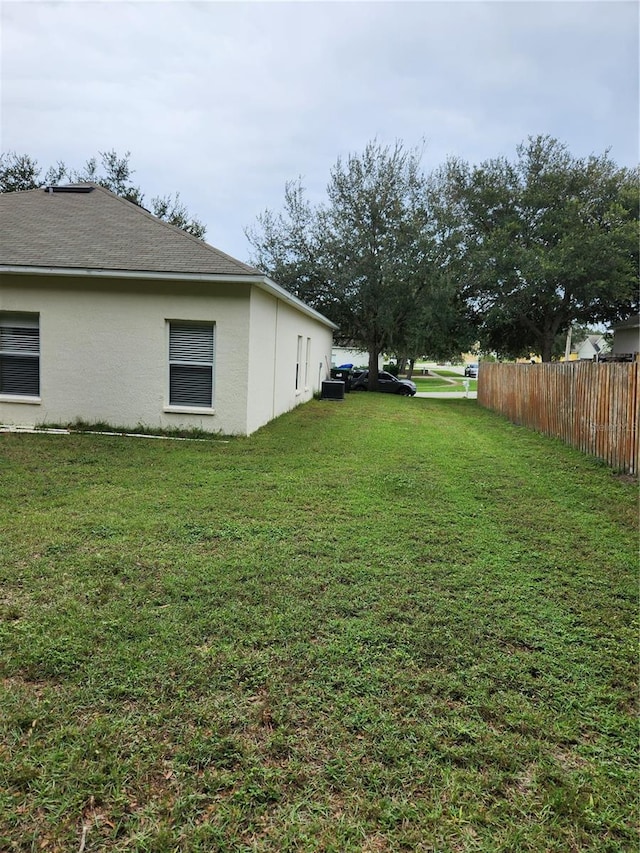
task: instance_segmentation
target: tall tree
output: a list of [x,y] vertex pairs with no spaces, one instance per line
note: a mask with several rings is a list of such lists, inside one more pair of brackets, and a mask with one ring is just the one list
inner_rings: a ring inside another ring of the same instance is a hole
[[515,163],[501,157],[472,168],[461,162],[450,162],[447,173],[448,191],[457,209],[460,243],[463,248],[459,273],[463,278],[470,311],[477,323],[480,337],[485,347],[513,357],[538,351],[545,362],[551,360],[555,341],[573,323],[590,324],[615,320],[638,308],[638,172],[619,168],[605,155],[575,159],[559,141],[547,136],[538,136],[519,146]]
[[151,212],[159,218],[191,234],[191,235],[203,240],[206,234],[206,226],[199,220],[191,215],[180,199],[180,195],[177,191],[174,195],[170,195],[151,198]]
[[28,155],[19,155],[15,152],[1,152],[0,157],[0,193],[28,190],[35,188],[44,184],[39,179],[41,169],[36,161]]
[[[143,207],[144,196],[139,186],[133,183],[134,171],[130,163],[130,151],[121,156],[113,151],[99,152],[100,161],[95,157],[90,158],[80,170],[69,169],[62,160],[47,169],[43,177],[41,168],[35,160],[28,155],[20,155],[15,152],[0,153],[0,193],[34,189],[44,186],[55,186],[64,181],[77,182],[93,182],[138,205]],[[184,230],[200,239],[204,238],[207,229],[200,220],[191,216],[176,192],[175,196],[155,197],[151,200],[151,212],[159,218]]]
[[428,319],[435,314],[434,305],[441,300],[446,281],[434,264],[434,242],[428,226],[428,211],[424,197],[425,180],[420,167],[419,152],[405,150],[400,142],[391,147],[372,141],[362,153],[338,159],[330,174],[326,203],[313,207],[306,201],[300,181],[287,185],[283,213],[264,212],[258,219],[257,226],[245,232],[256,253],[251,261],[322,311],[341,327],[337,339],[366,349],[369,355],[369,387],[376,386],[378,357],[382,351],[394,351],[404,355],[423,345]]
[[344,332],[351,338],[364,344],[369,354],[369,386],[376,387],[378,358],[381,352],[397,343],[415,309],[421,285],[418,280],[420,264],[415,262],[420,242],[420,193],[423,180],[417,153],[403,149],[398,142],[392,149],[373,142],[368,144],[361,155],[351,155],[345,160],[339,159],[332,170],[327,192],[329,203],[326,220],[328,241],[334,278],[341,305],[341,321]]
[[407,333],[400,337],[405,347],[397,353],[400,363],[404,356],[412,363],[416,357],[430,357],[443,360],[457,356],[475,343],[478,335],[469,320],[460,286],[461,276],[461,259],[463,255],[462,222],[459,208],[451,194],[447,168],[441,166],[426,177],[422,198],[419,250],[412,255],[413,270],[420,273],[413,278],[419,282],[419,295],[409,321]]
[[315,209],[306,198],[302,178],[286,183],[282,210],[277,213],[267,209],[257,217],[256,224],[245,228],[245,234],[253,249],[252,264],[265,272],[293,294],[327,315],[335,314],[330,283],[331,277],[327,254],[326,218],[324,208],[320,205]]
[[97,183],[119,196],[141,207],[144,197],[141,189],[132,182],[134,172],[130,163],[130,152],[126,152],[121,158],[114,150],[100,153],[100,164],[95,156],[87,160],[83,168],[69,172],[71,180],[78,183],[87,182]]

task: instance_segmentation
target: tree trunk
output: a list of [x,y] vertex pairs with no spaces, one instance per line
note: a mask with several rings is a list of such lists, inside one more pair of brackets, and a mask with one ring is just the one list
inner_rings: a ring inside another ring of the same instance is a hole
[[560,319],[556,317],[550,319],[545,322],[543,330],[541,358],[543,362],[551,362],[552,360],[554,344],[561,325]]
[[369,363],[368,386],[368,391],[376,391],[378,388],[378,364],[379,350],[375,345],[369,347]]
[[541,354],[542,362],[552,362],[552,354],[555,337],[554,335],[545,335],[542,344],[542,350]]
[[407,361],[409,362],[409,367],[407,371],[406,378],[410,380],[412,378],[413,372],[415,365],[415,358],[411,358]]

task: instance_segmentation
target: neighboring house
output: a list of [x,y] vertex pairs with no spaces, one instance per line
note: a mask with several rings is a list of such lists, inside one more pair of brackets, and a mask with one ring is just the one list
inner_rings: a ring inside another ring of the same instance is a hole
[[594,334],[587,336],[583,341],[576,345],[570,356],[570,360],[597,360],[609,351],[610,347],[605,339],[602,335]]
[[[341,365],[350,364],[357,368],[359,367],[368,368],[369,356],[366,351],[343,347],[333,346],[331,361],[333,367],[340,367]],[[382,370],[383,364],[383,356],[380,355],[378,361],[379,370]]]
[[611,351],[612,356],[619,357],[627,357],[630,361],[637,360],[640,353],[640,315],[635,315],[613,326],[612,329],[614,335]]
[[312,398],[328,375],[335,325],[264,275],[95,184],[91,184],[0,194],[0,424],[35,425],[43,423],[100,422],[130,427],[197,428],[210,432],[246,435],[295,406]]

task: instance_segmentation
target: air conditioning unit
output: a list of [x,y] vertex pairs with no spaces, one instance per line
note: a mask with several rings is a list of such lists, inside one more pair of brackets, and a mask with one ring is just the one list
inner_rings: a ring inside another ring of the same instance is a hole
[[322,382],[322,393],[321,398],[324,400],[338,400],[343,401],[345,396],[345,382],[338,380],[327,380]]

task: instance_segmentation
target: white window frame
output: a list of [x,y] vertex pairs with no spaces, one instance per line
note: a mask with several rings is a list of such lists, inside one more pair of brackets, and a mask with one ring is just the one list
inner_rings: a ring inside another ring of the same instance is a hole
[[295,389],[296,393],[300,393],[301,389],[301,371],[303,336],[298,334],[297,339],[296,368],[295,371]]
[[[0,311],[0,362],[6,358],[22,358],[33,359],[37,364],[37,383],[38,389],[36,394],[17,391],[9,391],[0,385],[0,401],[19,403],[40,403],[41,397],[41,374],[40,315],[35,312],[18,312]],[[28,336],[21,340],[19,334],[14,333],[20,329],[37,329],[37,336]],[[12,329],[13,333],[5,330]]]
[[304,374],[304,383],[305,391],[309,390],[309,369],[310,365],[311,345],[311,338],[307,336],[306,343],[305,361]]
[[[167,357],[167,383],[165,412],[172,412],[201,414],[214,414],[215,399],[216,324],[212,321],[197,321],[172,319],[166,321]],[[172,367],[180,367],[200,369],[207,368],[211,370],[210,398],[209,402],[204,404],[186,400],[182,402],[172,402]],[[206,329],[211,331],[211,354],[204,359],[201,352],[197,357],[180,358],[172,349],[172,329],[184,331],[190,329]]]

